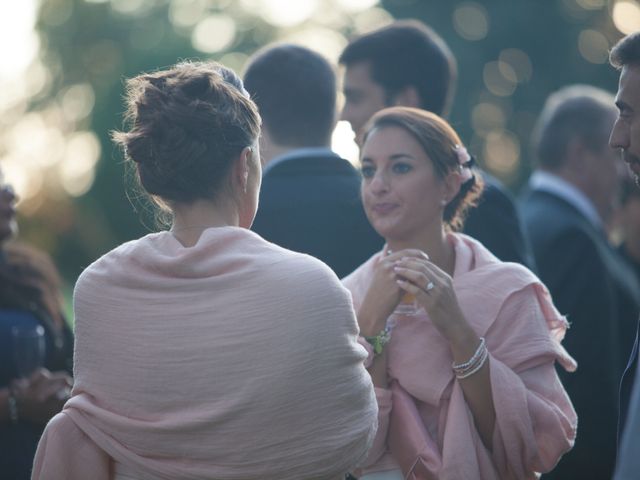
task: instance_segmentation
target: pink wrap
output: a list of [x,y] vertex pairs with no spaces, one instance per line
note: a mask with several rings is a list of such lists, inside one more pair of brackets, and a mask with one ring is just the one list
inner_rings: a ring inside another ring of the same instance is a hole
[[[388,369],[391,385],[390,390],[376,389],[379,406],[379,428],[363,472],[368,473],[401,467],[407,479],[424,480],[473,480],[537,478],[536,472],[550,472],[562,455],[572,447],[576,435],[577,417],[554,369],[556,360],[568,371],[573,371],[577,365],[560,344],[568,324],[553,306],[548,291],[532,273],[520,265],[500,262],[478,242],[464,235],[450,233],[448,240],[454,244],[456,260],[453,282],[462,311],[479,336],[484,336],[489,350],[490,374],[496,417],[492,453],[485,448],[475,428],[473,418],[451,367],[452,357],[448,344],[430,322],[426,313],[410,317],[398,317],[388,349]],[[356,310],[362,301],[372,278],[372,270],[382,254],[377,254],[342,281],[352,293]]]
[[48,425],[36,454],[33,479],[102,480],[113,478],[113,468],[139,479],[328,479],[345,472],[364,457],[376,432],[377,410],[372,384],[362,364],[367,352],[356,342],[358,331],[349,294],[328,267],[313,258],[281,249],[245,229],[229,227],[206,229],[196,246],[186,249],[168,232],[152,234],[113,250],[86,269],[77,282],[74,299],[76,320],[75,383],[70,401]]

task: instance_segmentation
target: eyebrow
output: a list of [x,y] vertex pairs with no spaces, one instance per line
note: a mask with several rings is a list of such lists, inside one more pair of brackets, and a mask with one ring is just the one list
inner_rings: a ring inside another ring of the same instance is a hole
[[[416,158],[407,153],[396,153],[398,154],[394,154],[389,157],[390,160],[409,159],[414,159]],[[361,163],[368,162],[373,163],[373,162],[370,157],[363,157],[361,161]]]

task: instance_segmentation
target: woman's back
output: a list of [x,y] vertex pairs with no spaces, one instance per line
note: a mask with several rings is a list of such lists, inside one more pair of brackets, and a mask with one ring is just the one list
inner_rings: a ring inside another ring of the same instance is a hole
[[[233,478],[240,469],[242,478],[295,478],[313,472],[321,478],[348,469],[355,458],[364,455],[374,430],[376,409],[368,377],[362,366],[365,351],[354,342],[357,331],[349,296],[329,269],[313,258],[283,250],[245,229],[229,227],[206,230],[195,247],[184,248],[169,232],[154,234],[119,247],[90,266],[79,279],[75,292],[77,369],[74,395],[66,410],[76,424],[115,459],[160,472],[179,458],[189,459],[189,471],[217,471],[221,478]],[[92,430],[99,430],[95,437],[82,426],[90,417]]]

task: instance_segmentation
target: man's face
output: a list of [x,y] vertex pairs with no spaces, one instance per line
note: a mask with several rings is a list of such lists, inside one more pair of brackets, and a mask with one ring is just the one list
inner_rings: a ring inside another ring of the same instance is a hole
[[356,135],[356,141],[360,146],[361,142],[362,129],[371,116],[380,110],[388,106],[385,92],[382,86],[374,82],[370,74],[370,66],[369,62],[359,62],[346,67],[344,76],[343,89],[345,100],[341,115],[341,119],[350,123],[352,129]]
[[634,175],[636,184],[640,187],[640,65],[628,65],[623,67],[620,78],[618,91],[616,97],[616,104],[619,110],[619,114],[612,130],[609,142],[610,146],[621,150],[623,159],[629,166]]

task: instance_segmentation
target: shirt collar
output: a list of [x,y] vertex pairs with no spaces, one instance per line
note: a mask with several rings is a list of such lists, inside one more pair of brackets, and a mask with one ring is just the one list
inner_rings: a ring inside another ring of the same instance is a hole
[[530,187],[534,190],[539,190],[551,193],[561,198],[578,210],[581,214],[585,216],[591,224],[600,229],[603,228],[603,223],[594,205],[588,197],[580,190],[572,184],[557,175],[544,171],[537,170],[533,173],[529,181]]
[[304,148],[294,149],[280,156],[274,158],[263,168],[263,176],[277,165],[286,161],[295,159],[312,157],[329,156],[338,156],[329,147],[306,147]]

